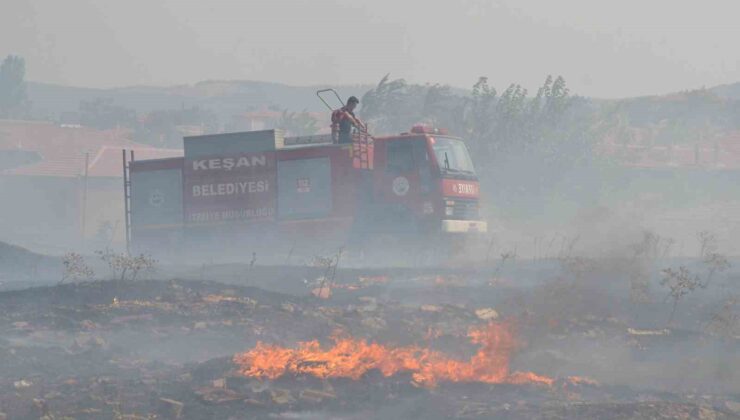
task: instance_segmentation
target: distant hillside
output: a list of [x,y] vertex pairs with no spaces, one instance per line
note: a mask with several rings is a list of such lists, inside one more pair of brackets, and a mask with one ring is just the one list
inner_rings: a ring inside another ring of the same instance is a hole
[[740,100],[740,82],[736,82],[738,83],[720,85],[710,89],[709,90],[721,97],[736,100]]
[[[89,101],[96,98],[111,98],[118,105],[134,109],[141,114],[157,110],[197,106],[209,109],[218,114],[220,118],[228,118],[237,113],[269,107],[294,111],[306,111],[320,112],[325,110],[324,105],[315,97],[315,91],[325,86],[291,86],[278,83],[251,81],[205,81],[190,85],[162,87],[152,86],[140,86],[106,89],[83,88],[35,82],[27,82],[28,96],[36,113],[42,117],[57,118],[61,113],[78,111],[80,101]],[[740,100],[740,82],[705,89],[723,99]],[[344,98],[352,95],[360,96],[376,85],[372,84],[335,87]],[[599,99],[598,103],[638,103],[646,100],[650,102],[676,96],[674,95],[619,99],[618,101]],[[453,87],[452,92],[462,96],[467,91]]]
[[692,90],[657,96],[650,96],[600,101],[602,126],[611,128],[610,137],[624,143],[641,143],[645,145],[666,145],[693,144],[699,142],[710,142],[730,137],[735,138],[733,133],[740,131],[740,83],[736,83],[703,89]]
[[[325,111],[324,106],[315,95],[315,91],[321,87],[310,86],[298,87],[266,82],[242,81],[206,81],[193,85],[162,87],[151,87],[145,86],[108,89],[97,89],[63,86],[34,82],[29,82],[27,88],[28,96],[36,113],[40,116],[55,119],[64,112],[74,112],[78,110],[80,101],[89,101],[96,98],[111,98],[118,105],[134,109],[141,114],[156,110],[198,106],[209,109],[225,120],[238,113],[270,106],[295,111]],[[335,87],[344,98],[350,95],[360,96],[373,86],[361,85],[359,86],[341,86]]]
[[57,258],[35,253],[24,248],[0,241],[0,289],[6,288],[9,284],[16,284],[19,282],[26,282],[30,283],[42,280],[47,280],[53,277],[59,278],[59,273],[61,273],[61,260]]
[[[171,86],[167,87],[141,86],[107,89],[80,88],[33,82],[29,82],[27,90],[35,116],[42,119],[58,120],[65,112],[78,112],[80,102],[102,98],[111,99],[116,106],[133,109],[140,117],[154,111],[187,109],[198,107],[214,114],[222,124],[227,124],[237,114],[271,108],[278,110],[321,112],[327,111],[315,94],[318,86],[291,86],[278,83],[247,81],[205,81],[191,85]],[[627,140],[636,137],[630,130],[641,130],[640,137],[649,138],[651,142],[659,144],[689,143],[701,138],[713,138],[716,134],[740,130],[740,82],[710,88],[663,95],[607,100],[594,100],[590,102],[601,109],[601,118],[620,132],[619,137]],[[149,127],[151,132],[141,131],[138,141],[150,143],[155,139],[182,137],[180,132],[167,132]],[[344,98],[353,95],[360,97],[376,84],[335,87]],[[470,91],[451,87],[449,92],[459,98],[469,95]],[[166,121],[164,125],[194,123]],[[506,86],[498,86],[500,95]],[[419,89],[420,95],[427,90]]]

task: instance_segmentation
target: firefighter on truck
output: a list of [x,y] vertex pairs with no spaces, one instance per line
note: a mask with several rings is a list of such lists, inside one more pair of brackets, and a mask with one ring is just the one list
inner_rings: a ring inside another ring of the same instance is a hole
[[331,119],[332,121],[332,136],[334,143],[346,144],[352,142],[352,131],[353,127],[358,130],[365,130],[366,128],[364,124],[354,115],[354,110],[359,103],[359,101],[355,96],[351,96],[347,101],[346,105],[339,109],[333,111]]

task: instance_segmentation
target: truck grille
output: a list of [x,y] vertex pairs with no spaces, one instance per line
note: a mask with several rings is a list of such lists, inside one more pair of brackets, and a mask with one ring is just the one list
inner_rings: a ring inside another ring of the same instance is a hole
[[477,220],[479,217],[479,211],[478,200],[472,199],[464,199],[454,198],[453,214],[449,217],[452,219],[459,220]]

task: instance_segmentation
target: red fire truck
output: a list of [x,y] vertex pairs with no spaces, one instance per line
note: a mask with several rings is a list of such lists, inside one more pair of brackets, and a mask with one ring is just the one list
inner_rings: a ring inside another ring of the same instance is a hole
[[127,199],[130,204],[130,231],[132,248],[137,252],[181,254],[190,251],[197,255],[246,255],[265,249],[261,255],[306,247],[317,252],[342,247],[361,248],[369,246],[386,248],[412,240],[423,245],[486,232],[488,226],[479,215],[479,183],[466,146],[463,141],[440,130],[418,125],[405,134],[371,138],[366,132],[355,132],[352,144],[334,144],[331,136],[283,137],[280,130],[272,130],[185,137],[183,158],[124,162],[128,168]]

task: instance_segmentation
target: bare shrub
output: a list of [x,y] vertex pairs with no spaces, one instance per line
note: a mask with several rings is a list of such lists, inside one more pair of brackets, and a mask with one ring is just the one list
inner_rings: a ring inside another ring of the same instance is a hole
[[[156,270],[157,260],[146,254],[140,254],[135,257],[127,257],[127,267],[129,272],[131,276],[131,280],[136,280],[139,274],[143,272],[152,272]],[[126,279],[122,274],[121,280]]]
[[670,289],[666,299],[673,299],[672,309],[667,324],[671,324],[673,320],[679,301],[686,296],[698,288],[702,287],[702,283],[700,277],[692,273],[686,267],[682,266],[677,270],[669,268],[662,271],[664,277],[660,282],[661,285]]
[[560,260],[573,256],[574,251],[575,247],[580,240],[580,235],[570,238],[566,236],[562,236],[561,245],[557,257]]
[[515,249],[502,253],[500,256],[500,258],[495,267],[493,274],[493,278],[496,279],[499,277],[500,273],[507,261],[515,262],[517,257],[516,251]]
[[[669,288],[669,293],[666,299],[673,299],[672,311],[668,323],[672,322],[679,301],[684,297],[698,288],[705,289],[709,286],[716,274],[723,272],[729,269],[731,265],[725,256],[717,252],[719,248],[717,242],[716,236],[710,232],[702,231],[697,236],[700,242],[700,254],[701,262],[706,271],[703,280],[700,275],[691,273],[686,267],[682,266],[677,271],[670,268],[663,270],[664,277],[661,281],[661,285]],[[732,302],[731,298],[728,302]]]
[[93,269],[87,265],[82,255],[74,252],[69,252],[63,256],[63,263],[64,269],[62,277],[59,283],[62,283],[68,280],[76,281],[86,279],[91,279],[94,275]]
[[112,278],[117,279],[122,281],[127,279],[136,280],[141,272],[153,272],[156,268],[157,261],[147,254],[141,254],[133,257],[129,256],[124,253],[118,253],[108,248],[96,252],[100,259],[108,265]]
[[705,258],[709,254],[717,252],[718,248],[718,242],[715,234],[711,232],[707,231],[702,231],[697,234],[697,237],[700,243],[700,249],[699,258]]
[[111,248],[106,248],[102,250],[95,251],[95,253],[108,267],[110,271],[111,278],[114,279],[118,278],[119,273],[123,270],[124,263],[123,265],[124,254],[114,252]]
[[632,255],[625,267],[629,278],[630,294],[630,300],[635,303],[648,303],[651,301],[650,292],[650,279],[652,270],[657,260],[665,258],[668,256],[676,240],[669,238],[664,238],[650,231],[643,231],[641,240],[631,246]]
[[334,284],[337,268],[343,253],[343,248],[340,248],[336,254],[328,257],[320,256],[315,256],[312,262],[311,266],[324,268],[324,275],[318,279],[318,286],[311,291],[316,296],[322,298],[328,298],[331,294],[331,290]]
[[671,238],[664,238],[657,234],[646,230],[642,234],[642,240],[632,246],[634,258],[641,258],[650,260],[654,260],[664,258],[668,256],[675,242],[675,240]]
[[725,256],[715,252],[711,252],[704,256],[702,263],[706,266],[707,270],[705,281],[701,286],[705,288],[708,287],[715,274],[723,272],[730,268],[730,264]]

